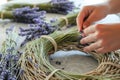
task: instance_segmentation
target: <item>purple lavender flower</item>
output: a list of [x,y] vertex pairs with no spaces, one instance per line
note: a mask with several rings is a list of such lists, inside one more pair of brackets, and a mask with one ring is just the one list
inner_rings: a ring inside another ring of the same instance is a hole
[[46,11],[39,11],[38,12],[39,8],[32,8],[28,7],[24,7],[22,8],[18,8],[13,10],[13,14],[15,18],[15,21],[19,22],[28,23],[34,23],[33,19],[37,18],[42,19],[46,18],[45,17]]
[[57,28],[56,26],[52,26],[51,24],[46,22],[42,20],[37,19],[35,20],[34,20],[36,24],[31,24],[30,23],[29,28],[26,29],[20,28],[20,32],[19,35],[22,36],[26,36],[25,40],[24,41],[21,45],[22,46],[28,42],[35,39],[40,38],[41,35],[47,35],[55,31]]
[[51,4],[55,7],[51,10],[51,12],[63,14],[67,14],[72,11],[75,7],[73,2],[68,0],[51,0]]
[[[20,8],[13,10],[13,11],[16,21],[29,23],[33,23],[34,24],[30,24],[28,27],[30,28],[23,29],[25,28],[20,28],[20,32],[19,34],[20,36],[24,36],[26,37],[24,41],[21,45],[21,46],[28,42],[29,41],[34,40],[32,39],[40,38],[41,35],[47,35],[51,33],[57,29],[57,26],[53,26],[49,23],[45,21],[46,13],[46,11],[37,11],[40,9],[36,8],[24,7],[25,8]],[[53,21],[52,19],[51,23],[52,23],[56,20]]]
[[1,51],[0,54],[0,80],[17,80],[18,72],[19,69],[18,68],[17,63],[21,55],[22,54],[15,49],[15,48],[17,45],[14,39],[12,38],[13,34],[13,27],[11,27],[7,29],[6,32],[7,33],[6,36],[7,34],[6,40],[4,45],[7,47],[4,47],[4,51]]
[[16,66],[18,59],[19,61],[20,55],[18,53],[14,55],[13,55],[9,53],[4,55],[3,55],[0,62],[0,80],[17,80],[16,70],[14,70],[18,68]]

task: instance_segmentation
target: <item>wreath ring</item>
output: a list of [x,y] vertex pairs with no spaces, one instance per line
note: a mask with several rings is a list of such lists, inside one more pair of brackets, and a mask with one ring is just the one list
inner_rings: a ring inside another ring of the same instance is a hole
[[[25,52],[22,56],[24,59],[21,58],[20,63],[20,65],[25,64],[23,68],[22,67],[20,68],[28,70],[25,72],[28,74],[23,74],[25,78],[25,76],[30,76],[31,74],[35,76],[31,76],[31,78],[36,79],[39,75],[39,79],[38,80],[72,80],[104,80],[108,79],[112,80],[116,80],[120,79],[120,52],[118,51],[110,52],[105,54],[101,54],[94,52],[95,51],[88,53],[91,54],[98,62],[98,67],[92,71],[88,72],[84,74],[77,74],[69,73],[63,70],[59,69],[57,69],[50,64],[48,52],[49,54],[54,52],[54,48],[53,50],[54,46],[56,50],[56,48],[54,42],[55,42],[58,44],[56,45],[59,51],[60,48],[60,50],[64,48],[65,49],[70,50],[72,46],[72,49],[74,49],[78,50],[83,51],[82,48],[85,47],[79,44],[78,46],[78,41],[77,41],[79,36],[80,36],[76,28],[71,28],[64,31],[65,32],[61,31],[57,31],[53,33],[47,38],[46,38],[48,35],[46,37],[42,37],[36,40],[32,41],[27,44],[25,48]],[[32,58],[32,62],[29,62],[28,57],[30,57]],[[39,67],[37,68],[34,67],[34,65],[36,63],[37,63]],[[41,73],[43,74],[35,75],[36,71],[37,73]],[[26,61],[22,61],[25,59],[26,57]],[[42,77],[42,78],[40,77],[41,75]],[[33,63],[34,63],[34,64],[30,64]]]

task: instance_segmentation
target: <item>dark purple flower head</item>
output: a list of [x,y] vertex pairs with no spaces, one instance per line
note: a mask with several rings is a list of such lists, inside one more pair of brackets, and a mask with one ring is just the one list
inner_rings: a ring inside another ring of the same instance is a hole
[[51,25],[51,24],[41,20],[37,19],[35,19],[35,23],[37,24],[31,24],[30,23],[29,28],[26,29],[20,28],[20,32],[19,35],[22,36],[26,36],[25,40],[24,41],[21,45],[22,46],[28,42],[35,39],[40,38],[41,35],[47,35],[53,32],[58,28],[56,27]]
[[33,19],[36,18],[44,19],[45,17],[46,11],[39,11],[38,12],[39,8],[32,8],[28,7],[24,7],[22,8],[18,8],[13,10],[13,14],[15,18],[15,21],[19,22],[28,23],[34,23]]
[[73,2],[68,0],[51,0],[51,4],[55,7],[50,11],[52,12],[64,14],[67,14],[72,11],[75,7]]

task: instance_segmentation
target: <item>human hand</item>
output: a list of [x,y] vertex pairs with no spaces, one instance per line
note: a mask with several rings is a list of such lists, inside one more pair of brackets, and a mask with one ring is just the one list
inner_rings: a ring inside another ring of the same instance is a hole
[[78,30],[81,31],[95,22],[105,17],[106,17],[109,12],[109,6],[105,4],[100,4],[98,5],[92,5],[83,7],[83,8],[78,15],[76,20],[77,24]]
[[85,29],[84,30],[84,34],[87,36],[85,37],[82,39],[81,39],[80,43],[83,44],[87,43],[91,43],[90,45],[85,47],[84,50],[84,51],[88,52],[93,51],[95,51],[99,53],[104,53],[116,50],[120,48],[120,24],[95,24],[97,25],[92,25],[88,27]]

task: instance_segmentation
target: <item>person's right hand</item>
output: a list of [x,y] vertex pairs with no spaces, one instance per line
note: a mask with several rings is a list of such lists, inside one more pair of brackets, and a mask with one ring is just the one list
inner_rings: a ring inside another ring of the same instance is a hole
[[76,20],[77,22],[77,26],[79,31],[81,31],[95,22],[105,17],[106,17],[109,12],[109,6],[106,4],[101,4],[97,5],[91,5],[83,7],[83,8],[79,13]]

